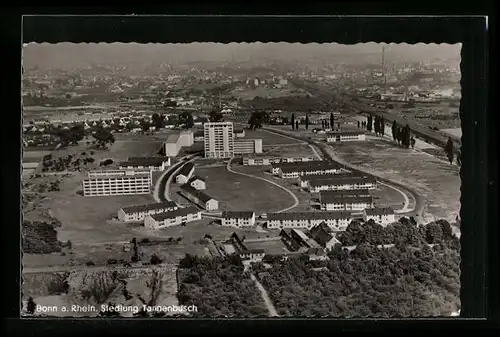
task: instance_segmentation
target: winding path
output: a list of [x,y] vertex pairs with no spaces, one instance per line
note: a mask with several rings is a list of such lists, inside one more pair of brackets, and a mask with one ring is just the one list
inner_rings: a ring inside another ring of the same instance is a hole
[[228,172],[230,172],[234,174],[240,175],[252,178],[262,180],[268,183],[278,187],[286,192],[293,198],[294,202],[294,204],[289,207],[286,208],[276,212],[277,213],[282,213],[290,210],[296,207],[300,204],[300,202],[294,193],[290,190],[270,180],[260,177],[248,174],[235,171],[231,168],[231,163],[233,159],[230,159],[227,164],[226,168]]
[[398,192],[403,196],[404,200],[404,204],[402,208],[397,210],[394,210],[394,212],[398,214],[401,213],[406,213],[415,210],[409,207],[410,201],[410,200],[405,192],[400,189],[391,185],[381,182],[378,183],[392,189]]
[[271,317],[275,317],[279,316],[266,290],[252,272],[251,277],[251,278],[255,283],[257,287],[261,294],[261,296],[268,310],[270,318]]

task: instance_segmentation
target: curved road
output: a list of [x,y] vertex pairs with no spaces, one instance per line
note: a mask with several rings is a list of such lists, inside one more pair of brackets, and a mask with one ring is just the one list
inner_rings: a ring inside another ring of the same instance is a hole
[[227,164],[227,165],[226,169],[230,172],[234,174],[240,175],[256,179],[262,180],[275,186],[287,192],[293,198],[294,202],[294,204],[289,207],[286,208],[275,213],[280,213],[288,211],[298,206],[300,202],[294,193],[288,189],[274,182],[264,178],[244,173],[242,173],[232,170],[231,165],[231,163],[233,159],[230,159]]
[[[362,173],[375,178],[380,182],[391,187],[406,196],[405,201],[405,206],[397,212],[398,214],[404,216],[413,216],[411,215],[423,216],[425,204],[423,197],[414,191],[403,185],[378,176],[363,169],[347,162],[338,157],[330,151],[326,145],[316,141],[295,135],[291,135],[280,130],[263,127],[262,130],[291,138],[295,138],[306,142],[313,146],[318,147],[326,160],[340,164],[353,171]],[[415,201],[415,205],[414,209],[408,209],[409,201],[406,203],[407,196],[405,192],[406,192],[412,195]]]

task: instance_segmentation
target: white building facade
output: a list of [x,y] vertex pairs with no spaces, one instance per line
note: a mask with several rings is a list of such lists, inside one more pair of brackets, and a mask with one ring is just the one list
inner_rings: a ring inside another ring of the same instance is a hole
[[382,225],[383,226],[387,226],[387,225],[396,222],[394,210],[391,208],[368,208],[363,211],[363,220],[366,221],[372,220]]
[[307,189],[312,193],[317,193],[323,191],[334,190],[353,190],[366,189],[370,190],[376,188],[376,180],[368,177],[341,177],[325,180],[311,180],[307,182]]
[[327,212],[315,212],[293,213],[267,213],[267,227],[270,229],[297,228],[306,228],[308,229],[323,222],[327,224],[332,229],[336,231],[344,231],[347,227],[353,217],[352,213],[340,211],[331,211]]
[[177,210],[179,207],[174,202],[168,201],[170,202],[147,204],[121,208],[118,212],[118,220],[125,222],[142,222],[147,215],[157,214]]
[[83,193],[84,196],[109,196],[126,195],[147,194],[151,194],[152,178],[152,171],[145,172],[127,171],[125,170],[112,175],[106,174],[99,176],[94,176],[82,181]]
[[328,143],[337,142],[360,141],[365,141],[366,139],[365,133],[360,131],[347,131],[343,132],[339,131],[341,132],[334,132],[327,134],[327,138],[326,139]]
[[149,229],[159,229],[169,227],[200,220],[202,219],[201,215],[201,211],[194,207],[187,207],[185,208],[180,208],[176,210],[155,214],[147,215],[144,220],[144,226]]
[[234,143],[233,122],[208,122],[204,124],[204,142],[205,158],[230,158],[234,157]]
[[373,198],[367,196],[365,197],[343,197],[327,198],[329,199],[324,198],[321,202],[320,206],[322,211],[337,211],[341,210],[350,211],[361,211],[367,208],[373,208]]
[[221,223],[223,226],[238,227],[251,227],[255,225],[255,212],[251,211],[235,212],[231,212],[223,212],[222,217]]
[[234,154],[259,154],[263,152],[262,149],[262,139],[240,139],[238,140],[234,140]]

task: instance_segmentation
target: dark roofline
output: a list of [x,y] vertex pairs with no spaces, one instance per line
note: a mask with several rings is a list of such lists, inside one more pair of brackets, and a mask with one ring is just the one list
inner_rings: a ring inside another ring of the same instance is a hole
[[260,254],[265,253],[265,250],[263,249],[250,249],[248,250],[243,250],[239,252],[240,256],[242,254]]
[[321,198],[321,202],[322,204],[326,203],[330,203],[349,204],[363,202],[368,203],[372,203],[373,201],[373,197],[371,196],[322,196],[324,197],[319,197]]
[[216,200],[205,193],[194,188],[188,184],[184,184],[181,186],[181,190],[195,197],[201,201],[206,203],[207,202],[211,200]]
[[150,215],[155,221],[162,221],[166,219],[175,217],[180,216],[184,216],[189,214],[193,214],[201,212],[200,210],[199,210],[195,207],[191,206],[183,208],[180,208],[176,210]]
[[254,211],[225,211],[222,213],[222,217],[225,218],[243,218],[245,219],[252,218],[255,213]]
[[323,212],[301,212],[279,213],[267,213],[267,220],[299,220],[303,219],[310,220],[317,219],[317,220],[340,219],[350,219],[353,217],[351,212],[347,211],[327,211]]
[[386,215],[395,214],[394,210],[390,207],[383,207],[385,208],[378,207],[374,207],[376,208],[368,208],[363,211],[365,211],[367,215]]
[[181,175],[188,176],[190,172],[194,169],[195,166],[194,163],[190,162],[188,162],[180,169],[177,175],[177,176]]
[[166,202],[137,205],[126,207],[120,208],[126,213],[134,213],[144,211],[161,209],[166,208],[171,208],[178,207],[178,206],[175,202],[171,201],[166,201]]

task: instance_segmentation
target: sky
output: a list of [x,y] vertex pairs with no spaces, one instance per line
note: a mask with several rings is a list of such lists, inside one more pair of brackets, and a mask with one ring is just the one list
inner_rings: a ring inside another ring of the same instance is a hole
[[307,44],[293,43],[232,43],[228,44],[218,43],[162,44],[112,43],[83,43],[79,44],[69,43],[50,44],[46,43],[39,44],[31,43],[24,46],[23,51],[23,62],[26,67],[38,66],[42,68],[59,67],[63,69],[88,65],[94,63],[142,63],[212,61],[246,60],[250,57],[256,58],[260,56],[286,60],[306,60],[312,57],[322,57],[349,58],[353,56],[360,57],[381,53],[382,45],[386,45],[386,58],[395,57],[412,61],[423,61],[435,58],[447,59],[452,58],[459,58],[461,45],[437,44],[384,44],[368,43],[352,45],[345,45],[334,43],[326,43],[322,44],[314,43]]

